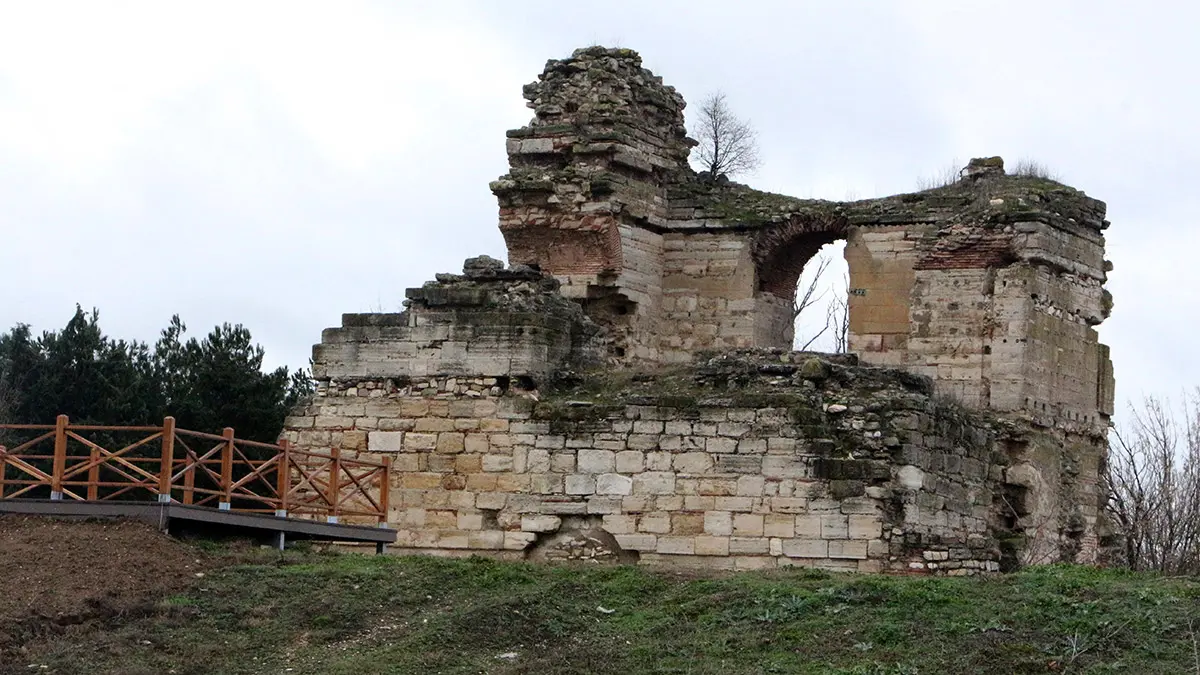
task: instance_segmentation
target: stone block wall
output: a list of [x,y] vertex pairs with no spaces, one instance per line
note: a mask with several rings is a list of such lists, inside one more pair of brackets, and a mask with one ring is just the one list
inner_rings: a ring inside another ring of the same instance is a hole
[[694,143],[685,134],[682,96],[642,66],[640,57],[632,50],[595,48],[577,50],[569,59],[549,61],[537,81],[526,86],[523,94],[536,115],[527,127],[509,132],[508,151],[511,171],[490,185],[500,204],[500,228],[508,246],[510,262],[533,264],[561,279],[567,295],[580,301],[589,314],[610,328],[607,348],[616,356],[633,360],[655,360],[663,273],[662,228],[667,218],[667,205],[662,196],[663,187],[686,169],[688,152]]
[[[393,457],[392,522],[403,550],[453,555],[475,553],[536,559],[584,559],[729,569],[798,565],[845,570],[964,574],[1059,560],[1093,562],[1101,542],[1102,471],[1114,386],[1109,354],[1094,330],[1111,309],[1104,255],[1105,204],[1041,176],[1008,176],[999,157],[973,160],[956,183],[921,192],[847,203],[793,199],[691,171],[681,96],[642,66],[635,51],[594,47],[552,62],[524,94],[536,116],[528,126],[508,133],[509,173],[492,183],[511,266],[483,257],[410,292],[402,314],[349,314],[313,349],[317,396],[288,419],[286,434],[298,447]],[[805,264],[824,244],[847,240],[850,355],[826,357],[791,353],[794,289]]]
[[747,239],[744,235],[724,232],[689,234],[674,232],[665,235],[662,327],[657,350],[663,362],[688,362],[698,350],[749,347],[756,344],[759,312],[755,297],[753,265]]
[[561,369],[595,362],[598,328],[585,317],[579,306],[559,294],[559,282],[536,271],[519,266],[507,270],[503,262],[483,256],[466,260],[463,275],[443,274],[421,288],[407,289],[406,311],[399,313],[345,314],[340,327],[326,329],[313,351],[313,375],[318,382],[380,379],[402,374],[406,377],[425,377],[452,372],[492,378],[523,379],[534,385]]
[[826,243],[844,238],[849,269],[849,345],[866,361],[905,368],[932,377],[939,391],[969,405],[1107,423],[1107,364],[1093,327],[1105,319],[1104,204],[1049,179],[1007,175],[999,158],[973,160],[956,183],[918,193],[845,203],[798,199],[754,190],[719,177],[699,176],[688,168],[682,97],[643,67],[634,51],[591,48],[550,64],[526,93],[536,114],[530,125],[509,133],[510,172],[491,186],[500,199],[500,223],[513,262],[536,265],[561,280],[566,295],[579,301],[591,318],[606,329],[608,356],[624,364],[685,363],[704,349],[792,346],[795,285],[805,263]]
[[[791,310],[796,280],[807,257],[833,238],[845,238],[849,278],[849,347],[866,362],[900,367],[933,378],[939,392],[974,407],[1043,414],[1105,425],[1109,407],[1097,392],[1107,367],[1093,327],[1105,319],[1104,205],[1071,189],[1039,179],[1005,175],[999,159],[975,161],[972,174],[956,184],[928,192],[845,204],[792,199],[739,186],[676,186],[672,203],[688,203],[671,211],[679,220],[669,221],[670,264],[685,273],[667,277],[668,294],[678,299],[659,325],[667,342],[658,349],[664,360],[685,362],[698,350],[745,346],[784,347],[792,341]],[[712,272],[708,249],[738,252]],[[745,327],[736,345],[721,337],[721,328],[732,323]],[[678,311],[687,294],[699,300],[688,300],[687,312]],[[707,302],[708,312],[691,308]]]
[[851,228],[847,239],[845,257],[851,270],[849,305],[849,349],[871,363],[898,366],[904,365],[912,330],[913,295],[918,246],[927,233],[921,227],[889,226]]
[[[931,398],[930,382],[900,372],[804,354],[741,352],[644,378],[597,374],[578,387],[550,395],[523,391],[495,378],[434,378],[337,381],[324,386],[315,401],[288,422],[290,439],[301,446],[333,444],[348,452],[391,457],[394,469],[391,525],[399,531],[400,550],[446,554],[484,553],[540,559],[604,559],[723,569],[758,569],[794,565],[843,570],[969,574],[1015,564],[1018,553],[1004,549],[1006,538],[1021,536],[1015,522],[1026,515],[1041,525],[1022,548],[1057,557],[1094,555],[1094,540],[1085,552],[1071,526],[1092,532],[1095,513],[1066,502],[1041,503],[1042,487],[1064,479],[1053,456],[1022,465],[1008,485],[1009,464],[1032,451],[1028,437],[1014,444],[1012,432],[960,407]],[[1008,505],[1003,498],[1016,490],[1026,501]]]

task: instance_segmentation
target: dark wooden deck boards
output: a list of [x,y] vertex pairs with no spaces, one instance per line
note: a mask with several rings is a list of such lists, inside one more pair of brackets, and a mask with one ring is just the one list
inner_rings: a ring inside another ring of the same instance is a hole
[[263,533],[280,533],[289,539],[306,539],[341,542],[375,543],[378,548],[396,542],[397,532],[388,528],[342,524],[271,515],[230,511],[171,503],[116,501],[94,502],[70,500],[36,500],[0,499],[0,514],[15,514],[73,518],[130,518],[150,523],[165,531],[170,530],[172,522],[189,523],[201,523],[233,531],[247,531]]

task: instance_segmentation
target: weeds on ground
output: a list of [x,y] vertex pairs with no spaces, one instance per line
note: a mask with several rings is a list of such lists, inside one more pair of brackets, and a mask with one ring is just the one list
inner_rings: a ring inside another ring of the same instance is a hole
[[1061,182],[1060,176],[1049,169],[1046,165],[1036,160],[1026,158],[1022,158],[1017,161],[1009,173],[1012,175],[1029,178],[1033,178],[1057,182]]
[[675,673],[679,674],[796,673],[851,675],[896,675],[962,673],[1191,673],[1197,663],[1193,627],[1200,624],[1200,584],[1193,580],[1071,566],[1051,566],[990,578],[923,578],[843,575],[809,571],[734,574],[718,578],[698,578],[629,567],[547,567],[474,558],[462,560],[290,553],[285,563],[239,565],[212,573],[186,592],[163,600],[153,614],[32,644],[28,662],[47,665],[41,672],[77,672],[87,663],[89,672],[262,673],[590,673]]

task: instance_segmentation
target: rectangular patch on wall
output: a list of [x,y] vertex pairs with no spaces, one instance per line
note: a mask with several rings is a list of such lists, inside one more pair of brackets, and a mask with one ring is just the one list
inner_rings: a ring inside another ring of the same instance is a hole
[[716,456],[715,467],[717,471],[726,473],[759,474],[762,470],[762,460],[760,456],[735,455],[724,454]]

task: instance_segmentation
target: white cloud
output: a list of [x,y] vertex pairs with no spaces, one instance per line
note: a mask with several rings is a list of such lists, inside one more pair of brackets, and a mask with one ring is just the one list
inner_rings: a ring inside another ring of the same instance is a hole
[[[4,237],[0,265],[13,282],[0,289],[0,323],[31,322],[39,329],[60,326],[76,302],[100,307],[105,327],[113,333],[149,340],[175,311],[200,331],[220,321],[243,321],[270,347],[272,360],[302,365],[324,325],[335,323],[340,312],[399,306],[403,289],[461,261],[463,245],[503,254],[486,182],[503,171],[503,129],[525,121],[523,101],[511,95],[528,74],[509,70],[508,47],[476,20],[460,13],[397,12],[387,4],[343,3],[16,3],[0,5],[0,179],[0,229]],[[466,217],[467,205],[484,218]]]
[[180,104],[203,95],[210,123],[232,131],[254,123],[254,106],[271,100],[332,165],[362,173],[378,162],[391,162],[427,130],[437,128],[445,106],[469,104],[496,94],[495,65],[482,57],[502,55],[505,48],[486,29],[454,16],[395,17],[375,5],[356,3],[274,2],[236,3],[38,3],[6,5],[0,39],[7,104],[0,111],[0,143],[8,150],[51,163],[56,170],[99,168],[136,144],[147,126],[174,121]]

